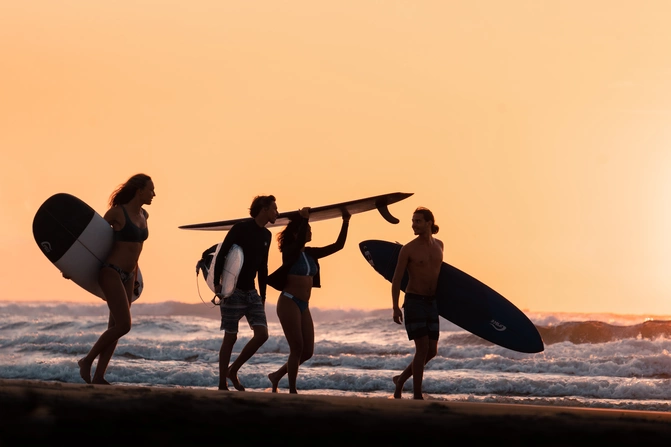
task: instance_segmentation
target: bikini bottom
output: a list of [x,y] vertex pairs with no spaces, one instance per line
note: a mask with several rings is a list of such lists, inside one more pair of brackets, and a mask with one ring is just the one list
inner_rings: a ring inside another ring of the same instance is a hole
[[122,283],[126,283],[127,282],[134,277],[133,273],[127,272],[123,270],[119,267],[113,264],[111,264],[106,262],[102,264],[101,269],[104,268],[108,267],[116,271],[119,275],[122,281]]
[[291,294],[287,292],[282,292],[281,296],[282,295],[292,300],[298,307],[301,313],[302,313],[308,308],[309,304],[307,301],[304,301],[297,298]]

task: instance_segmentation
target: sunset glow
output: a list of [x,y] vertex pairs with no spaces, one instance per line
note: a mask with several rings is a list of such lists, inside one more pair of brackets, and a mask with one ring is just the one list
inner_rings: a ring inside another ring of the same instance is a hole
[[[154,179],[157,197],[148,209],[150,234],[139,262],[146,282],[141,302],[178,301],[200,303],[194,267],[202,251],[223,239],[226,233],[179,230],[178,225],[244,217],[255,194],[275,194],[280,211],[322,205],[392,192],[414,192],[412,197],[389,208],[402,223],[392,226],[375,212],[353,215],[345,250],[321,262],[323,288],[312,295],[314,308],[391,308],[390,284],[370,268],[357,247],[365,238],[404,242],[411,240],[411,213],[419,205],[433,209],[445,248],[445,261],[484,281],[522,309],[538,311],[600,312],[671,315],[671,215],[666,201],[671,191],[671,34],[667,21],[671,4],[661,2],[408,2],[350,1],[160,2],[147,0],[112,2],[0,1],[0,145],[4,159],[0,166],[0,271],[1,301],[100,301],[61,276],[40,251],[31,234],[32,218],[42,202],[56,192],[72,193],[104,215],[110,193],[133,173],[144,172]],[[337,238],[340,221],[313,223],[313,245],[328,244]],[[280,256],[274,239],[269,268],[279,267]],[[211,298],[202,279],[197,279],[205,302]],[[269,288],[268,301],[275,304],[277,293]]]

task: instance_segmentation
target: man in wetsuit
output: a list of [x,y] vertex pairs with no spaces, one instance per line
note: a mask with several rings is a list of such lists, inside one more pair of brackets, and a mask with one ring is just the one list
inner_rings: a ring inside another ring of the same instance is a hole
[[[220,371],[219,390],[228,390],[227,379],[230,379],[237,391],[245,391],[237,376],[238,370],[268,339],[268,330],[265,310],[266,284],[268,273],[268,256],[272,233],[264,227],[269,222],[274,223],[278,215],[275,196],[255,196],[250,209],[250,214],[253,219],[235,224],[228,233],[223,242],[215,261],[214,270],[214,278],[215,292],[221,293],[221,280],[224,264],[224,259],[233,244],[240,246],[244,254],[244,262],[238,278],[236,288],[232,295],[222,300],[220,307],[222,320],[220,329],[225,331],[220,351],[219,366]],[[229,366],[232,350],[237,338],[238,322],[244,315],[253,331],[253,336],[244,347],[235,361]],[[258,273],[258,293],[255,287],[254,280]]]
[[407,269],[409,278],[405,291],[405,298],[403,306],[405,313],[405,325],[408,336],[415,344],[415,354],[412,361],[401,374],[393,378],[395,386],[394,398],[401,398],[403,387],[408,377],[413,376],[413,389],[414,399],[423,399],[422,390],[423,373],[425,364],[436,355],[439,332],[439,318],[437,304],[435,295],[443,258],[443,242],[433,237],[439,229],[430,210],[420,207],[415,210],[412,219],[412,229],[417,237],[402,247],[392,281],[393,321],[400,325],[404,317],[399,305],[399,300],[401,281]]

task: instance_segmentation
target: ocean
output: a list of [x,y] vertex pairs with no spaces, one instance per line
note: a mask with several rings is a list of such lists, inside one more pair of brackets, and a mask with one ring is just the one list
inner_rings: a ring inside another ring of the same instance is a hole
[[[540,313],[526,312],[544,338],[545,351],[537,354],[518,353],[489,343],[442,319],[438,354],[426,367],[423,390],[428,398],[447,401],[506,403],[642,410],[671,411],[671,319],[605,314]],[[218,379],[218,354],[223,334],[219,329],[219,308],[205,303],[192,304],[168,302],[160,304],[133,304],[133,330],[120,340],[106,377],[111,383],[136,386],[180,387],[216,390]],[[347,310],[323,310],[315,307],[311,309],[315,323],[315,355],[299,368],[298,393],[388,398],[394,391],[392,380],[412,360],[414,345],[407,338],[404,328],[392,321],[390,308],[371,311]],[[82,383],[75,361],[85,355],[106,327],[108,311],[105,305],[22,303],[0,301],[0,378]],[[270,392],[270,383],[266,375],[286,362],[289,350],[272,304],[267,304],[270,338],[238,373],[241,381],[250,392]],[[243,317],[232,360],[253,334]],[[411,379],[406,385],[405,398],[412,398]],[[280,392],[288,393],[286,376],[280,383]]]

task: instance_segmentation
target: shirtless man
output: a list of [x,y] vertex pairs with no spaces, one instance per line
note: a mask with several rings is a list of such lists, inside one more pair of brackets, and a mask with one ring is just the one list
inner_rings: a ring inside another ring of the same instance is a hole
[[401,374],[393,378],[395,385],[394,398],[401,399],[403,387],[409,377],[413,375],[413,385],[414,399],[422,399],[422,383],[425,364],[437,354],[437,346],[439,335],[439,317],[435,294],[443,257],[443,242],[433,237],[440,229],[435,223],[433,212],[420,206],[414,211],[412,219],[412,229],[417,237],[402,247],[392,282],[393,321],[400,325],[404,319],[399,303],[401,282],[407,268],[409,277],[403,306],[405,311],[405,326],[409,339],[415,341],[415,354],[412,361]]

